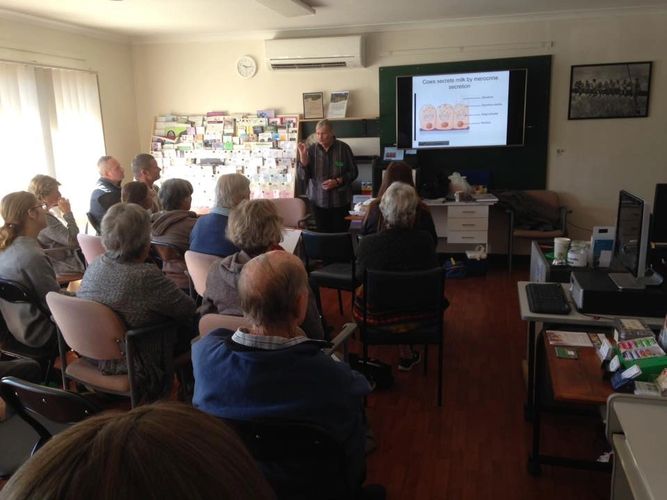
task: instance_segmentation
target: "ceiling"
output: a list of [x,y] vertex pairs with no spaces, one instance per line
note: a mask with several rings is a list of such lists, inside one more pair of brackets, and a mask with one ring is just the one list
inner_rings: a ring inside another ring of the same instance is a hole
[[302,1],[315,9],[315,14],[292,17],[280,15],[265,5],[288,3],[292,0],[38,0],[0,0],[0,17],[28,19],[32,18],[97,31],[101,35],[105,34],[138,42],[212,36],[223,38],[270,38],[277,35],[288,36],[291,32],[300,35],[327,31],[331,34],[343,30],[360,32],[399,28],[416,23],[458,21],[503,16],[548,16],[606,10],[626,10],[667,7],[667,0],[535,0],[305,0]]

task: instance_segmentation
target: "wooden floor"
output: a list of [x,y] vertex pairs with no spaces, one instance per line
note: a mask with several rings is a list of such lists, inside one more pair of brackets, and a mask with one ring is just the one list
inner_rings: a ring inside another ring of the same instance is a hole
[[[544,466],[541,477],[532,477],[525,471],[531,440],[531,425],[523,419],[524,384],[520,366],[526,350],[526,324],[520,320],[515,281],[528,279],[528,269],[518,269],[510,277],[505,269],[491,270],[487,276],[446,281],[446,295],[451,303],[445,317],[445,350],[443,406],[436,407],[436,351],[432,346],[429,358],[429,372],[425,378],[421,365],[406,373],[394,370],[395,386],[390,390],[373,393],[368,400],[368,415],[379,446],[368,458],[368,482],[385,484],[389,499],[444,499],[457,500],[492,499],[498,500],[609,499],[610,473],[583,471],[559,467]],[[554,454],[563,453],[581,458],[596,458],[605,448],[603,429],[599,421],[586,417],[548,415],[543,420],[543,451]],[[343,295],[346,307],[345,317],[340,316],[335,292],[322,290],[326,320],[337,327],[351,319],[348,294]],[[371,355],[396,365],[398,350],[392,347],[371,348]]]

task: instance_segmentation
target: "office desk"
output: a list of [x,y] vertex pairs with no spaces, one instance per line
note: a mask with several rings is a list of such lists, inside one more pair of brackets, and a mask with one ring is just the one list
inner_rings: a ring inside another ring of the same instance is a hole
[[[530,312],[526,294],[526,285],[530,282],[520,281],[517,284],[521,319],[528,322],[527,348],[528,370],[528,381],[527,398],[524,408],[526,419],[531,420],[534,415],[535,377],[536,370],[535,355],[537,342],[536,323],[560,325],[581,325],[599,329],[612,327],[616,318],[628,316],[602,315],[600,316],[578,313],[569,293],[569,284],[562,283],[567,299],[571,307],[571,312],[566,315],[543,314]],[[648,326],[660,328],[664,318],[653,318],[641,317]]]
[[[609,397],[613,392],[609,381],[603,380],[599,360],[594,347],[574,347],[578,353],[578,359],[561,359],[556,356],[554,346],[550,345],[546,335],[543,336],[544,350],[537,350],[536,356],[538,360],[544,355],[550,378],[554,401],[562,403],[597,406],[604,405]],[[542,464],[562,466],[594,470],[610,470],[610,464],[588,460],[575,459],[561,456],[545,455],[540,453],[541,413],[541,391],[544,381],[539,360],[536,368],[532,442],[532,449],[528,461],[528,472],[533,475],[540,475]]]
[[615,394],[608,399],[607,414],[607,439],[613,446],[615,456],[613,470],[611,500],[654,500],[667,498],[667,474],[665,474],[665,460],[667,456],[667,435],[664,431],[664,426],[667,419],[667,399],[620,394]]
[[423,201],[431,211],[438,239],[437,251],[441,252],[448,251],[462,251],[472,245],[483,244],[486,248],[488,244],[489,207],[497,203],[498,198],[490,194],[474,195],[476,199],[472,202],[462,202],[448,201],[444,198],[434,199],[424,199]]

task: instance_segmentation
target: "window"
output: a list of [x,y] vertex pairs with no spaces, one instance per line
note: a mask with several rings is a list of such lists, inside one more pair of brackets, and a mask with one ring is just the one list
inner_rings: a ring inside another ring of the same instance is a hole
[[105,151],[97,78],[97,74],[85,71],[43,67],[0,61],[0,154],[0,167],[3,181],[0,187],[0,197],[14,191],[26,190],[31,178],[38,173],[55,177],[62,184],[61,191],[64,196],[70,199],[74,213],[80,228],[84,227],[91,193],[98,175],[95,162]]

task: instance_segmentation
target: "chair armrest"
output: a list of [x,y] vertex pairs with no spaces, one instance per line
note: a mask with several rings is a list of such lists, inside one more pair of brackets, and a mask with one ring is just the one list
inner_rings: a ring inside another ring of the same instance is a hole
[[560,208],[559,206],[560,218],[560,227],[562,230],[565,236],[567,236],[568,231],[567,230],[567,216],[572,213],[572,210],[568,209],[566,208],[568,207],[561,206]]
[[350,322],[343,325],[342,330],[331,340],[331,345],[323,350],[327,355],[331,355],[334,351],[347,342],[352,335],[358,330],[358,324]]
[[297,228],[300,229],[307,229],[307,222],[309,218],[309,217],[307,214],[306,216],[298,220],[297,224]]

